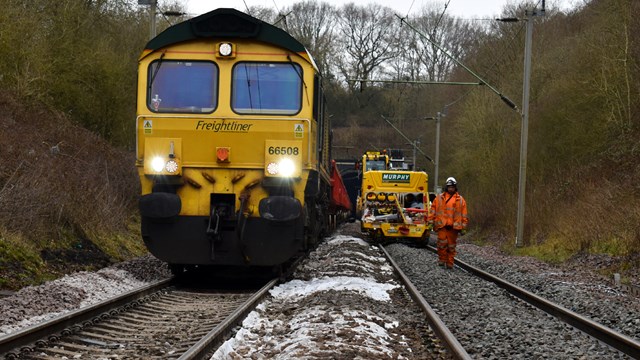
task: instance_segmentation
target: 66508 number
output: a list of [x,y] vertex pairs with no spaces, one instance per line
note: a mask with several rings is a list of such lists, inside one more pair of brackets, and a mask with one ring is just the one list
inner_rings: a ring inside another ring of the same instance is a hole
[[299,153],[299,149],[298,147],[276,146],[270,146],[268,149],[268,154],[271,155],[298,155]]

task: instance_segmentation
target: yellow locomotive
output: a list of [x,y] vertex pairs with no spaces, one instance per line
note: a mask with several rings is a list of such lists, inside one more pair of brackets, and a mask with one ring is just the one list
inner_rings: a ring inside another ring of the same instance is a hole
[[315,245],[327,225],[327,209],[330,193],[330,124],[326,115],[320,74],[312,58],[303,45],[281,29],[233,9],[217,9],[169,28],[148,42],[139,59],[136,130],[137,167],[142,187],[140,206],[143,241],[153,255],[170,264],[173,273],[181,273],[193,266],[213,265],[279,266]]

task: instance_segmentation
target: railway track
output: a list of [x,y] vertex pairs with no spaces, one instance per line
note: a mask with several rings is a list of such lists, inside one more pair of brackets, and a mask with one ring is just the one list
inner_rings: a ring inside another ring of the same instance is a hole
[[203,357],[222,341],[222,337],[234,326],[245,317],[278,281],[274,278],[257,291],[202,290],[178,288],[170,281],[162,281],[87,308],[65,314],[46,322],[0,338],[0,353],[7,359],[96,358],[133,358],[194,359]]
[[[257,292],[238,292],[180,288],[168,281],[148,286],[144,293],[132,292],[110,301],[111,305],[100,304],[74,313],[68,313],[52,321],[0,338],[0,354],[9,358],[28,359],[67,358],[201,358],[218,347],[225,332],[245,316],[278,281],[274,280]],[[503,281],[496,286],[482,285],[488,275],[461,261],[457,261],[455,270],[447,271],[436,267],[433,255],[423,249],[411,249],[398,244],[384,248],[380,247],[403,285],[402,295],[394,297],[394,305],[384,302],[375,304],[370,300],[355,301],[355,294],[337,297],[331,293],[320,293],[301,302],[279,304],[282,300],[273,301],[261,311],[261,316],[281,320],[282,315],[320,305],[326,307],[326,313],[345,314],[345,305],[377,312],[385,318],[402,314],[415,321],[403,322],[422,336],[421,354],[433,354],[434,358],[482,358],[487,356],[502,357],[503,353],[491,346],[511,346],[520,340],[517,336],[505,339],[501,333],[517,332],[501,322],[494,308],[511,308],[514,312],[513,318],[525,317],[535,313],[540,320],[523,319],[533,340],[521,345],[531,348],[543,344],[548,339],[537,339],[534,327],[542,324],[555,334],[556,348],[541,350],[543,354],[563,357],[564,353],[558,353],[557,349],[581,331],[593,335],[583,328],[572,333],[557,325],[546,325],[549,317],[516,299],[531,297],[524,291]],[[302,279],[316,279],[325,276],[353,276],[355,259],[374,257],[377,252],[359,245],[343,243],[335,247],[329,247],[311,257],[321,261],[303,266]],[[602,358],[637,358],[637,342],[605,328],[608,337],[619,340],[600,338],[595,342],[605,343],[618,351]],[[475,312],[487,320],[481,326],[471,323],[464,329],[450,322],[450,314],[458,315],[461,311],[450,304],[459,305],[463,313],[461,322],[470,322]],[[374,261],[358,276],[377,277],[381,284],[390,280],[379,269],[380,263]],[[444,297],[433,301],[430,297],[442,284],[434,283],[433,275],[442,275],[449,283]],[[422,255],[416,263],[432,265],[431,269],[410,264],[407,269],[403,256],[410,253]],[[456,292],[455,284],[475,286],[463,296]],[[343,324],[336,334],[340,340],[349,334],[349,328]],[[530,357],[519,348],[509,350],[512,357]],[[427,274],[428,282],[415,282],[415,272]],[[556,316],[547,301],[526,301],[544,303],[546,313]],[[484,338],[471,333],[474,326],[488,335]],[[589,353],[576,355],[575,358],[601,358]],[[565,318],[570,312],[560,311],[559,320],[570,324]],[[424,319],[418,310],[398,310],[393,309],[414,309],[415,303],[424,312]],[[359,342],[345,342],[347,348],[357,348]],[[492,295],[508,299],[496,303]],[[477,346],[491,347],[483,353]],[[325,314],[319,324],[331,319]],[[486,325],[496,323],[500,331]],[[283,339],[290,339],[284,327]],[[486,345],[488,337],[495,343]],[[310,320],[309,329],[313,329],[314,322]],[[326,332],[317,338],[326,339]],[[274,331],[265,330],[270,337]],[[426,304],[425,297],[433,304]],[[353,256],[362,251],[363,255]]]
[[454,359],[472,359],[456,338],[449,330],[426,300],[424,298],[416,287],[404,273],[388,252],[381,245],[380,248],[398,276],[402,284],[416,304],[424,312],[427,321],[434,332],[442,342]]
[[[403,268],[410,273],[409,278],[419,283],[419,289],[428,299],[438,304],[437,313],[446,315],[443,319],[455,335],[464,334],[463,345],[473,355],[483,357],[490,354],[498,357],[505,354],[516,356],[539,355],[543,354],[563,357],[562,349],[566,347],[578,347],[578,351],[569,350],[570,357],[583,358],[640,358],[640,342],[539,296],[456,258],[456,270],[449,271],[436,267],[436,258],[429,254],[436,251],[433,247],[427,251],[398,244],[388,247],[390,255],[401,259]],[[559,321],[569,325],[559,326]],[[485,285],[487,281],[496,287]]]
[[[518,286],[482,270],[456,258],[455,264],[466,271],[474,275],[497,285],[516,297],[587,334],[619,351],[636,359],[640,358],[640,342],[633,339],[572,311],[539,296]],[[436,248],[430,247],[431,251],[436,252]]]

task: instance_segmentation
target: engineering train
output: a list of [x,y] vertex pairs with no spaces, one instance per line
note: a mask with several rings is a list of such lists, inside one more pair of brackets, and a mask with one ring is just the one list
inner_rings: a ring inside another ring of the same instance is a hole
[[336,212],[347,203],[332,199],[331,130],[324,97],[321,76],[313,59],[303,45],[283,30],[234,9],[218,9],[170,27],[148,42],[139,59],[137,95],[136,136],[136,162],[142,192],[139,204],[143,240],[150,253],[169,264],[173,274],[181,274],[195,267],[210,266],[216,267],[241,266],[277,268],[316,246],[324,233],[336,222]]
[[362,177],[361,188],[357,202],[357,212],[360,217],[361,231],[367,233],[373,243],[386,242],[403,239],[408,239],[420,246],[424,246],[428,243],[430,234],[425,218],[430,204],[428,190],[428,176],[427,172],[410,169],[403,156],[401,151],[391,149],[387,151],[367,151],[362,158]]

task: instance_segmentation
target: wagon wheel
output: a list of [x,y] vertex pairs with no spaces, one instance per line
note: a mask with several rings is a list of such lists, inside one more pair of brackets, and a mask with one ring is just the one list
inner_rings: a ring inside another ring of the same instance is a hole
[[427,229],[425,229],[425,230],[420,238],[416,240],[416,246],[421,248],[425,248],[429,245],[430,237],[430,231]]

